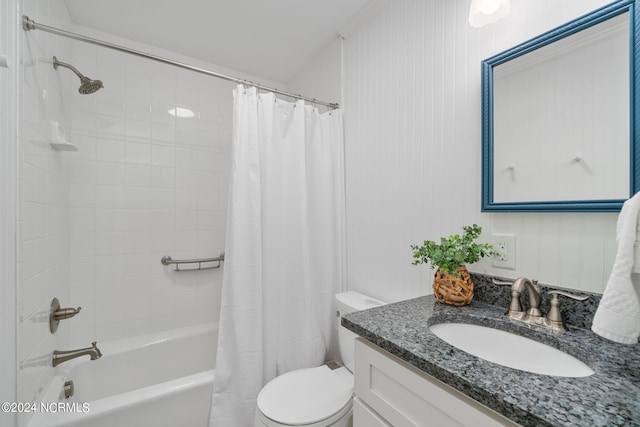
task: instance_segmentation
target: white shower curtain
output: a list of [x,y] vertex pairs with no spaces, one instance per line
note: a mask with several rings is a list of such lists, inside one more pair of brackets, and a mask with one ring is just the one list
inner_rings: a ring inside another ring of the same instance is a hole
[[333,294],[344,290],[344,173],[342,113],[338,110],[322,114],[302,101],[291,103],[277,99],[273,93],[258,94],[256,89],[238,86],[234,93],[234,122],[232,163],[219,337],[210,427],[240,427],[253,425],[257,396],[263,385],[275,377],[290,370],[318,366],[324,362],[335,339]]

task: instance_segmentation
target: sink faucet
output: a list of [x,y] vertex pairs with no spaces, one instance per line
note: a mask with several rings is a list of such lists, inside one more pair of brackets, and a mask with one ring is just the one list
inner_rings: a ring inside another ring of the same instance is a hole
[[[557,291],[550,291],[547,293],[551,295],[551,306],[546,318],[542,313],[539,307],[541,299],[541,290],[537,280],[531,280],[525,277],[521,277],[512,282],[493,279],[493,283],[499,285],[511,285],[511,299],[509,308],[505,314],[511,318],[528,324],[541,326],[556,331],[564,332],[568,330],[561,314],[559,296],[562,295],[576,300],[583,301],[589,298],[589,296],[579,296],[567,292]],[[520,300],[520,295],[526,288],[529,295],[529,307],[526,313],[523,309]]]
[[62,351],[54,350],[52,360],[53,367],[72,359],[85,355],[89,355],[91,360],[95,360],[101,357],[102,355],[101,351],[96,347],[97,342],[92,342],[92,347],[90,347],[74,350],[66,351]]
[[[541,297],[541,290],[536,280],[531,280],[527,278],[521,277],[512,282],[499,282],[494,279],[494,283],[498,284],[511,285],[512,289],[511,300],[510,306],[507,315],[510,317],[517,318],[520,320],[525,317],[542,317],[542,314],[539,308]],[[520,302],[519,295],[527,288],[529,295],[529,308],[526,313],[524,312]]]

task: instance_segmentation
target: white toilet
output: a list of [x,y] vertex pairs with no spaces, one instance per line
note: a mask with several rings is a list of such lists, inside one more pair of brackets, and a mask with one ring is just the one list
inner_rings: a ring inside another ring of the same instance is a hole
[[[344,366],[333,370],[325,365],[318,367],[292,371],[277,377],[264,386],[258,395],[255,422],[256,427],[274,427],[293,426],[316,427],[352,427],[352,412],[354,339],[358,336],[340,325],[339,330],[339,347]],[[352,291],[335,295],[337,307],[340,317],[345,314],[386,304],[380,301]]]

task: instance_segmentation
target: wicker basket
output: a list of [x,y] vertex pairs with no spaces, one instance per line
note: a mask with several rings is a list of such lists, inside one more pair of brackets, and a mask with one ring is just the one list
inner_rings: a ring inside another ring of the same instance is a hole
[[455,306],[463,306],[469,304],[474,296],[473,292],[474,284],[465,266],[461,266],[457,269],[459,277],[445,272],[439,269],[435,272],[433,285],[434,295],[438,301]]

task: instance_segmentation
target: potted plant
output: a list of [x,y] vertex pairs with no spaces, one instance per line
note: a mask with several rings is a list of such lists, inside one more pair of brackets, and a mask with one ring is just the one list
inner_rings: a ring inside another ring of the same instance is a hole
[[482,228],[475,224],[471,226],[463,226],[463,235],[453,234],[446,238],[442,237],[439,243],[426,239],[422,245],[411,245],[414,260],[412,265],[425,264],[431,264],[432,268],[437,268],[433,282],[434,295],[438,301],[458,306],[469,304],[473,296],[473,282],[464,264],[472,264],[485,257],[499,255],[489,243],[479,243],[475,241],[481,234]]

